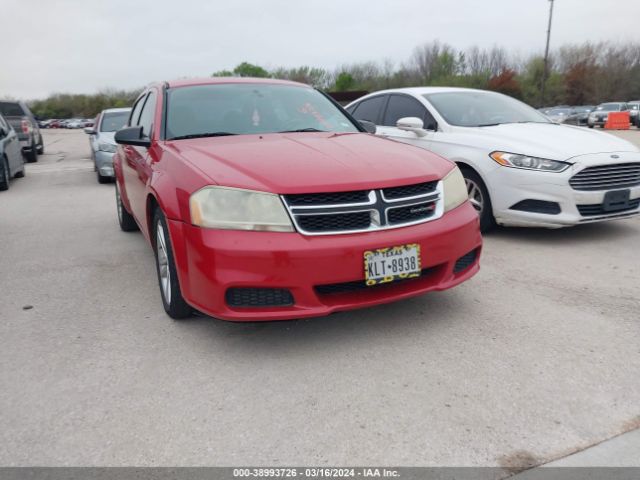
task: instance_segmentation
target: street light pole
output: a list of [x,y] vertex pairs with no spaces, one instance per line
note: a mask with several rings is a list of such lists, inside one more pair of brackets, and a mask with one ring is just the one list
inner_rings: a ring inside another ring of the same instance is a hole
[[550,35],[551,31],[553,10],[554,4],[554,0],[549,0],[550,4],[549,16],[547,33],[546,44],[544,59],[544,63],[541,90],[541,107],[545,107],[545,89],[548,73],[548,60],[550,40]]

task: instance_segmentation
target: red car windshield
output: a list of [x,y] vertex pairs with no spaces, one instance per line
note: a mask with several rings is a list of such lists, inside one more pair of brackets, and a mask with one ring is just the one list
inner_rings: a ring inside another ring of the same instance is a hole
[[256,84],[218,84],[174,88],[168,91],[166,118],[166,139],[175,139],[222,135],[257,134],[304,131],[358,132],[359,130],[334,104],[319,92],[311,88],[286,85]]

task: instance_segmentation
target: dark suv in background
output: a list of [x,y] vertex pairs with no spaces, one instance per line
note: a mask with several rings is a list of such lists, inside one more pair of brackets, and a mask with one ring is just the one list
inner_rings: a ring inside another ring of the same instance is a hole
[[37,154],[42,154],[44,151],[43,139],[37,122],[34,116],[24,102],[12,101],[0,101],[0,112],[13,128],[18,135],[21,148],[28,162],[37,162]]

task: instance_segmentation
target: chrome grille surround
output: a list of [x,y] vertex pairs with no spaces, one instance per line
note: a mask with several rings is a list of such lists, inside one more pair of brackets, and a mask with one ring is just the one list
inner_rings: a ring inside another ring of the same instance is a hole
[[[424,223],[441,218],[444,212],[444,202],[443,181],[438,181],[432,191],[428,193],[399,198],[387,199],[384,194],[382,189],[367,190],[367,201],[361,202],[335,204],[301,205],[291,204],[287,199],[288,195],[281,195],[282,200],[290,216],[297,231],[302,234],[310,236],[347,234],[368,232],[392,229]],[[370,212],[370,222],[368,227],[349,230],[333,230],[309,231],[302,228],[298,219],[304,216],[317,216],[324,215],[337,216],[358,212]],[[429,215],[417,220],[399,223],[389,223],[389,211],[410,206],[415,206]]]
[[640,185],[640,163],[635,162],[633,163],[622,163],[606,165],[600,165],[587,167],[571,177],[569,183],[574,190],[589,191],[620,189],[628,188]]

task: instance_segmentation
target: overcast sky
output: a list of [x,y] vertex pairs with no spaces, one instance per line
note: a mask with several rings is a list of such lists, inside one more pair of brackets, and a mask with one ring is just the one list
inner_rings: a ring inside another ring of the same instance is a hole
[[[157,80],[210,75],[214,71],[232,68],[244,60],[267,67],[308,65],[332,68],[344,63],[388,59],[399,63],[407,59],[416,45],[436,39],[462,49],[475,44],[484,47],[501,45],[521,54],[543,51],[549,2],[543,0],[231,0],[0,0],[4,46],[0,54],[0,97],[39,98],[53,92],[90,93],[106,87],[135,88]],[[571,42],[608,40],[617,41],[640,41],[640,0],[555,0],[552,47]]]

